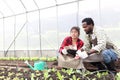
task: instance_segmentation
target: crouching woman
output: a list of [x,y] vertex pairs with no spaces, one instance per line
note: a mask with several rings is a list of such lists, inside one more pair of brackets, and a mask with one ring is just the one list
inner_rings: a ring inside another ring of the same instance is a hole
[[58,66],[65,68],[67,68],[80,69],[84,68],[84,66],[82,60],[78,55],[77,52],[80,52],[83,45],[84,44],[82,40],[80,39],[79,38],[80,32],[80,28],[75,26],[76,27],[72,27],[70,31],[70,36],[66,37],[63,41],[59,50],[59,54],[60,52],[58,59]]

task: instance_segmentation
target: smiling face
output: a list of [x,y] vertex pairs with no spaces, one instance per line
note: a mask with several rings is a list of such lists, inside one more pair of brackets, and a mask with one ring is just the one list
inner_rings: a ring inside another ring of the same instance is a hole
[[82,25],[83,28],[86,34],[91,34],[93,30],[93,25],[92,24],[88,25],[87,22],[83,22]]
[[75,39],[79,37],[79,33],[76,29],[72,29],[70,32],[71,37],[74,39]]

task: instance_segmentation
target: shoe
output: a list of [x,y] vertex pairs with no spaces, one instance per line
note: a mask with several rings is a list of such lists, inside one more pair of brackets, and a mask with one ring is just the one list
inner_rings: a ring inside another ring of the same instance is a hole
[[105,65],[106,65],[108,70],[114,72],[114,73],[117,72],[116,69],[114,61],[109,62],[111,63],[105,63]]
[[100,70],[106,70],[107,69],[105,65],[101,62],[91,62],[92,65],[97,67],[99,71]]

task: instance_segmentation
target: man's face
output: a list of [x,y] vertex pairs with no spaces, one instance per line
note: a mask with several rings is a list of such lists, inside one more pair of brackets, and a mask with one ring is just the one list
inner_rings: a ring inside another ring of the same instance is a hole
[[86,34],[91,34],[93,30],[93,25],[91,24],[92,25],[88,25],[86,24],[88,23],[84,22],[83,21],[82,26]]

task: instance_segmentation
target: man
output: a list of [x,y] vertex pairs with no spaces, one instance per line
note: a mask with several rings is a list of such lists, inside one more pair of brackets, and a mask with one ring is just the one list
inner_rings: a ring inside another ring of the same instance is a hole
[[[86,34],[85,35],[84,50],[86,51],[89,56],[85,59],[84,58],[85,63],[87,60],[87,62],[91,62],[91,64],[95,66],[100,70],[108,69],[109,70],[115,72],[113,71],[117,72],[116,71],[114,63],[118,58],[118,55],[116,54],[120,53],[116,46],[113,44],[105,33],[104,30],[100,29],[98,29],[95,27],[94,26],[94,20],[93,22],[92,18],[86,18],[82,20],[82,24],[83,30],[84,30]],[[103,63],[104,61],[104,65]]]

